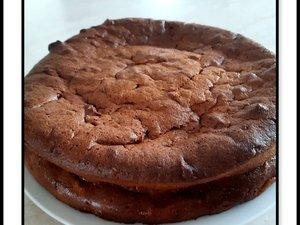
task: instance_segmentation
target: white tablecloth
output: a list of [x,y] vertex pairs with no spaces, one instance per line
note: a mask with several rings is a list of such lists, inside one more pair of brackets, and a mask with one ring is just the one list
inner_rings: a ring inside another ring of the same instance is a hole
[[[64,40],[79,32],[80,29],[89,27],[100,24],[107,18],[111,19],[129,17],[141,17],[199,23],[224,28],[244,35],[260,43],[274,52],[276,48],[275,21],[275,0],[165,0],[106,0],[45,0],[41,1],[31,0],[25,0],[25,72],[27,73],[41,58],[47,54],[47,48],[48,44],[57,40]],[[25,200],[25,225],[49,225],[60,224],[49,217],[38,208],[26,197]],[[263,216],[250,223],[249,225],[275,225],[275,208]]]

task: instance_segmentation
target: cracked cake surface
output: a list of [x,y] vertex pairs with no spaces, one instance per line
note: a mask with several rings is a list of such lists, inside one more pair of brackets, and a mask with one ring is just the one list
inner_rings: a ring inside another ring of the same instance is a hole
[[206,182],[247,171],[261,165],[274,154],[276,135],[276,64],[275,55],[258,44],[240,35],[216,28],[193,24],[146,19],[122,19],[118,20],[108,20],[101,25],[81,30],[79,34],[63,42],[59,41],[49,44],[49,54],[32,69],[25,79],[25,146],[52,163],[89,181],[98,182],[102,181],[129,186],[142,186],[163,188],[177,187]]

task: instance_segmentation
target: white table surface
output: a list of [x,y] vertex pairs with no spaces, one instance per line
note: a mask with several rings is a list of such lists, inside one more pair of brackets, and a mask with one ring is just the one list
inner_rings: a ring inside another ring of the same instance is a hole
[[[82,0],[44,0],[40,1],[32,0],[25,0],[25,73],[28,73],[33,66],[43,57],[48,53],[47,48],[48,44],[57,40],[64,40],[78,33],[80,29],[89,27],[100,24],[107,18],[112,19],[128,17],[144,17],[157,19],[172,20],[197,23],[219,27],[233,31],[244,35],[260,43],[270,50],[275,51],[276,47],[276,43],[275,26],[276,28],[275,0],[169,0]],[[25,225],[60,225],[37,207],[25,196]],[[263,216],[247,225],[275,225],[275,208]]]

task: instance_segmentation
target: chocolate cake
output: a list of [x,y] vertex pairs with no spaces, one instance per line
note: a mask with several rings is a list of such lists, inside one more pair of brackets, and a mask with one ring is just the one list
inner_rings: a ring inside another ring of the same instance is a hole
[[275,55],[260,45],[238,34],[217,28],[195,24],[147,19],[131,19],[107,20],[101,25],[81,30],[79,34],[63,42],[57,41],[49,45],[49,54],[36,65],[25,78],[25,159],[27,167],[40,184],[60,200],[79,210],[89,212],[106,219],[123,222],[160,223],[182,221],[220,212],[257,196],[275,180],[276,106],[276,64]]

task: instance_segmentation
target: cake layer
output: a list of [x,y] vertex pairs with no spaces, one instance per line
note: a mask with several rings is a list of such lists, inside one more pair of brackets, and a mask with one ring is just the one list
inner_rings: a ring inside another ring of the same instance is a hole
[[58,41],[49,45],[49,54],[34,67],[25,79],[25,146],[30,148],[47,160],[68,171],[92,181],[162,189],[207,182],[247,171],[260,165],[274,154],[276,137],[276,63],[274,54],[243,36],[220,29],[201,25],[146,19],[107,20],[104,24],[85,30],[64,42]]
[[199,185],[174,192],[152,193],[140,193],[128,190],[118,186],[104,183],[92,183],[84,181],[77,176],[66,171],[58,167],[30,151],[26,151],[25,158],[26,166],[38,182],[57,198],[63,202],[81,211],[92,213],[100,217],[111,220],[129,223],[139,222],[146,223],[159,223],[174,222],[197,218],[203,215],[218,213],[257,196],[269,186],[275,179],[275,157],[267,161],[261,166],[241,175],[225,178],[205,184]]

